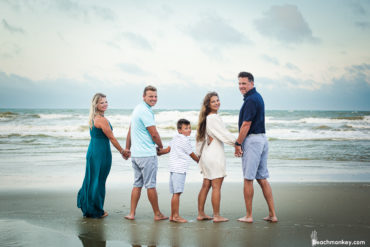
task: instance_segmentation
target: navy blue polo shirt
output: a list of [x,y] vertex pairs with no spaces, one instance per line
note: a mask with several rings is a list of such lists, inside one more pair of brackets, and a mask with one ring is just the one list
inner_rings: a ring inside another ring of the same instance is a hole
[[252,121],[251,126],[249,131],[247,135],[252,134],[256,134],[265,133],[265,115],[264,102],[262,96],[257,92],[255,88],[253,88],[244,95],[244,102],[240,110],[239,117],[239,131],[244,121]]

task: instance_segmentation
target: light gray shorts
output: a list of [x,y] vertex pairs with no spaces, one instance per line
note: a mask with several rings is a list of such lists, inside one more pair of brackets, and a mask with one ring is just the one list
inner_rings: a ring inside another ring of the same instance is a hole
[[156,178],[157,174],[158,164],[157,156],[152,156],[148,157],[133,157],[131,158],[134,171],[135,180],[133,186],[136,187],[141,187],[145,186],[145,188],[155,188],[156,186]]
[[242,147],[243,151],[242,162],[243,175],[245,179],[249,180],[260,179],[265,179],[269,177],[269,173],[267,168],[268,148],[268,142],[265,134],[250,134],[244,141]]
[[173,194],[178,193],[182,193],[184,190],[184,186],[186,177],[186,173],[180,173],[170,172],[170,178],[169,185],[170,193]]

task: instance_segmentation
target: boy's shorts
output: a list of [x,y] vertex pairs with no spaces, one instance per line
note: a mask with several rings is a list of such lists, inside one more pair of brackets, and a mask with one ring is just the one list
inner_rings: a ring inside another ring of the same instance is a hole
[[173,194],[178,193],[182,193],[184,190],[184,186],[186,177],[186,173],[180,173],[170,172],[170,178],[169,185],[170,193]]
[[242,166],[244,179],[250,180],[259,179],[265,179],[269,177],[269,173],[267,168],[268,146],[268,142],[265,134],[250,134],[244,141],[242,147],[243,151],[242,162]]
[[145,186],[145,188],[155,188],[156,186],[156,178],[158,166],[157,156],[151,156],[149,157],[133,157],[131,158],[132,162],[132,166],[134,170],[135,180],[133,186],[136,187],[141,187]]

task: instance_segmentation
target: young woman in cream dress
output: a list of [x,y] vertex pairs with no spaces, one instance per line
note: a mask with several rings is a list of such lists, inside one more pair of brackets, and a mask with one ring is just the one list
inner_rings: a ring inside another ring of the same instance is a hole
[[[221,118],[217,113],[219,109],[220,105],[218,94],[212,91],[205,96],[199,116],[196,139],[197,143],[197,154],[200,155],[199,165],[204,178],[202,186],[198,196],[198,215],[197,220],[208,220],[213,219],[214,222],[221,222],[228,221],[228,219],[220,216],[220,210],[221,188],[226,173],[225,169],[226,163],[224,151],[224,143],[234,146],[236,139],[226,128]],[[204,209],[205,202],[209,191],[212,186],[212,196],[213,218],[205,214]]]

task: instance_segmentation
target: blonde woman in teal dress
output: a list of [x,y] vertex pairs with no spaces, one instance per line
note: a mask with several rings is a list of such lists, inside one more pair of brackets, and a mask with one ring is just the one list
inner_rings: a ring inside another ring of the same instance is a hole
[[[89,120],[90,134],[91,138],[86,157],[86,168],[85,175],[82,187],[78,192],[77,201],[77,205],[82,211],[85,217],[99,218],[108,216],[108,212],[104,211],[105,189],[106,180],[111,168],[112,158],[110,143],[122,154],[124,150],[120,145],[114,136],[112,131],[112,127],[104,114],[108,107],[108,103],[105,94],[98,93],[93,96],[90,112]],[[128,159],[124,156],[125,159]]]

